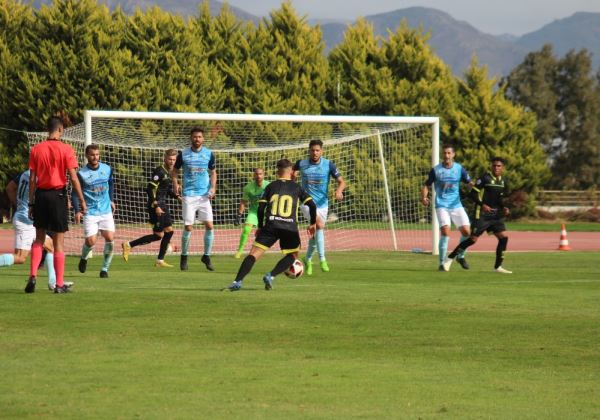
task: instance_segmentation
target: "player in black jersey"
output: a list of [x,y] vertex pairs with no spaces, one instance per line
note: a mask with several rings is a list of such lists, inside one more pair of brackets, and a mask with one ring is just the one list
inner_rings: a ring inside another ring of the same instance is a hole
[[313,238],[316,228],[316,217],[317,211],[316,206],[310,195],[303,190],[301,186],[291,180],[293,164],[287,159],[281,159],[277,163],[278,180],[270,183],[266,188],[259,202],[258,213],[258,227],[255,241],[249,254],[242,262],[234,282],[227,288],[233,292],[241,289],[243,279],[251,270],[256,261],[272,246],[279,240],[281,250],[284,255],[270,272],[263,277],[266,290],[271,290],[275,277],[290,267],[297,257],[300,247],[300,237],[297,222],[298,206],[302,204],[309,206],[310,224],[307,230],[309,237]]
[[139,238],[129,242],[122,243],[123,257],[125,261],[128,261],[130,250],[134,247],[147,244],[156,241],[161,240],[159,252],[155,265],[157,267],[174,267],[164,261],[164,257],[173,234],[172,220],[169,209],[167,205],[167,200],[168,196],[175,197],[172,191],[172,184],[170,172],[173,169],[178,152],[174,149],[169,149],[165,151],[163,165],[156,167],[153,171],[150,181],[148,182],[146,190],[148,198],[147,207],[150,222],[153,226],[153,233]]
[[504,176],[505,162],[503,158],[495,157],[492,160],[491,172],[485,174],[478,179],[469,196],[476,204],[473,217],[472,230],[470,237],[460,243],[448,256],[444,262],[444,268],[448,271],[453,260],[461,251],[476,243],[479,237],[485,232],[492,233],[497,237],[498,241],[494,271],[499,273],[508,274],[513,273],[503,268],[502,264],[508,241],[504,219],[510,212],[503,202],[508,188]]

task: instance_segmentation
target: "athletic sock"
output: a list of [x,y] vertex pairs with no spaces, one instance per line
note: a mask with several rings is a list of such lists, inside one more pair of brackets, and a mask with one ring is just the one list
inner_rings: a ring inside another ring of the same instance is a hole
[[441,265],[446,257],[449,239],[449,237],[447,236],[441,236],[439,240],[439,244],[438,249],[439,247],[439,259]]
[[293,254],[288,254],[281,258],[270,273],[274,277],[281,273],[285,271],[292,265],[295,260],[295,258]]
[[152,234],[146,235],[134,240],[129,242],[130,247],[134,247],[148,244],[155,241],[161,240],[160,236],[154,233]]
[[9,266],[14,264],[14,255],[12,254],[3,254],[1,255],[0,256],[0,266]]
[[320,260],[322,261],[325,260],[325,247],[324,230],[322,229],[317,229],[315,236],[316,238],[316,244]]
[[209,230],[205,230],[204,237],[204,255],[210,256],[211,254],[214,238],[214,231],[215,230],[211,229]]
[[174,231],[170,231],[168,232],[164,232],[164,234],[161,240],[159,253],[157,259],[159,260],[163,260],[169,245],[171,239],[174,233]]
[[504,253],[507,247],[508,240],[508,237],[503,238],[499,238],[498,243],[496,250],[496,258],[494,268],[497,268],[501,266],[504,258]]
[[256,261],[255,257],[251,255],[249,255],[245,257],[240,266],[238,272],[236,276],[235,281],[242,281],[245,277],[251,270]]
[[113,252],[114,242],[105,242],[104,249],[104,258],[102,267],[102,271],[104,271],[108,272],[113,256]]
[[48,285],[52,288],[54,288],[56,284],[56,272],[54,266],[54,257],[53,253],[47,252],[45,260],[45,264],[48,275]]
[[189,245],[192,232],[190,231],[184,230],[182,236],[181,245],[182,243],[181,255],[183,256],[187,256],[188,254]]
[[[466,248],[463,248],[461,247],[459,252],[457,254],[458,258],[461,259],[465,258]],[[461,236],[459,246],[466,240],[470,237],[462,235]]]
[[54,256],[54,267],[56,274],[56,287],[64,287],[64,274],[65,260],[65,256],[64,252],[59,252],[55,251]]
[[461,256],[460,255],[461,250],[464,259],[464,251],[469,247],[475,243],[470,237],[468,237],[462,241],[448,256],[448,258],[454,259],[457,255]]
[[39,243],[34,242],[31,249],[30,272],[30,276],[37,277],[38,270],[42,257],[43,245]]
[[85,259],[86,261],[89,257],[89,254],[92,249],[92,247],[90,247],[84,242],[81,253],[81,259]]
[[312,257],[316,247],[316,240],[314,237],[309,239],[307,249],[306,255],[306,259],[307,261],[311,261]]
[[242,230],[241,234],[238,248],[238,252],[243,252],[245,245],[252,230],[252,225],[245,224]]

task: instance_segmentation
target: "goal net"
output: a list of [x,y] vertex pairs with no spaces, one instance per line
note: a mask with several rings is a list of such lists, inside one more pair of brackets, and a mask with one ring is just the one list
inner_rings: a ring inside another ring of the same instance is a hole
[[[323,156],[335,164],[348,185],[342,201],[336,201],[334,195],[337,184],[332,179],[329,188],[329,213],[325,233],[327,251],[358,250],[431,251],[437,232],[432,212],[420,204],[420,188],[438,154],[438,119],[433,117],[360,117],[220,114],[101,111],[87,111],[84,123],[64,130],[63,140],[74,147],[81,166],[85,165],[84,148],[89,143],[100,145],[101,160],[113,168],[115,183],[116,251],[122,241],[131,240],[151,232],[146,211],[146,187],[153,169],[162,164],[164,151],[169,148],[182,149],[190,146],[190,127],[201,126],[205,129],[204,145],[214,151],[218,178],[216,196],[212,202],[215,228],[213,253],[234,253],[238,247],[241,230],[234,222],[244,186],[251,181],[254,168],[263,167],[266,180],[275,180],[275,162],[284,157],[294,162],[308,157],[308,142],[317,138],[323,141]],[[175,199],[169,203],[176,229],[171,243],[174,253],[179,250],[182,230],[181,205]],[[72,224],[65,240],[66,253],[79,254],[83,241],[83,229]],[[199,224],[194,227],[190,247],[190,253],[203,253],[203,226]],[[132,248],[133,253],[154,254],[158,252],[159,241],[148,245]],[[299,214],[303,250],[307,243],[305,228],[308,222]],[[30,144],[42,141],[47,133],[28,133]],[[101,252],[103,241],[98,241],[95,251]],[[253,242],[251,238],[246,245],[247,251]]]

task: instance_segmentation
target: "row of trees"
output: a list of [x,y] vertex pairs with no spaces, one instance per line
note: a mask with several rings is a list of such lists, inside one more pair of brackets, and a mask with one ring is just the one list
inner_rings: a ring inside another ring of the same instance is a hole
[[[284,3],[258,25],[240,22],[225,6],[218,16],[211,16],[207,3],[200,5],[198,15],[187,19],[153,8],[128,16],[118,9],[112,12],[94,0],[55,0],[52,5],[38,10],[14,0],[0,0],[0,127],[21,130],[41,130],[47,117],[61,110],[74,122],[81,122],[84,109],[102,109],[250,113],[387,115],[437,115],[441,117],[441,139],[458,145],[460,161],[475,175],[487,169],[489,156],[501,154],[509,160],[511,186],[530,194],[550,180],[546,151],[534,113],[538,109],[526,103],[527,109],[513,102],[523,101],[524,95],[516,88],[517,72],[511,75],[508,96],[475,60],[462,79],[455,78],[449,69],[427,46],[427,36],[402,24],[385,38],[375,36],[371,25],[362,19],[348,28],[343,41],[325,57],[321,30],[297,15],[290,3]],[[23,167],[27,154],[24,138],[2,129],[0,151],[0,182]],[[552,155],[557,166],[561,161],[558,155]],[[569,71],[562,68],[557,76]]]

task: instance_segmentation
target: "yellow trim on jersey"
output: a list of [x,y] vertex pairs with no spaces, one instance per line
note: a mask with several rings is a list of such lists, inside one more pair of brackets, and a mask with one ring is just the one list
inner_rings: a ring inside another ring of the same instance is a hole
[[309,201],[312,200],[312,197],[310,196],[301,204],[305,204]]

